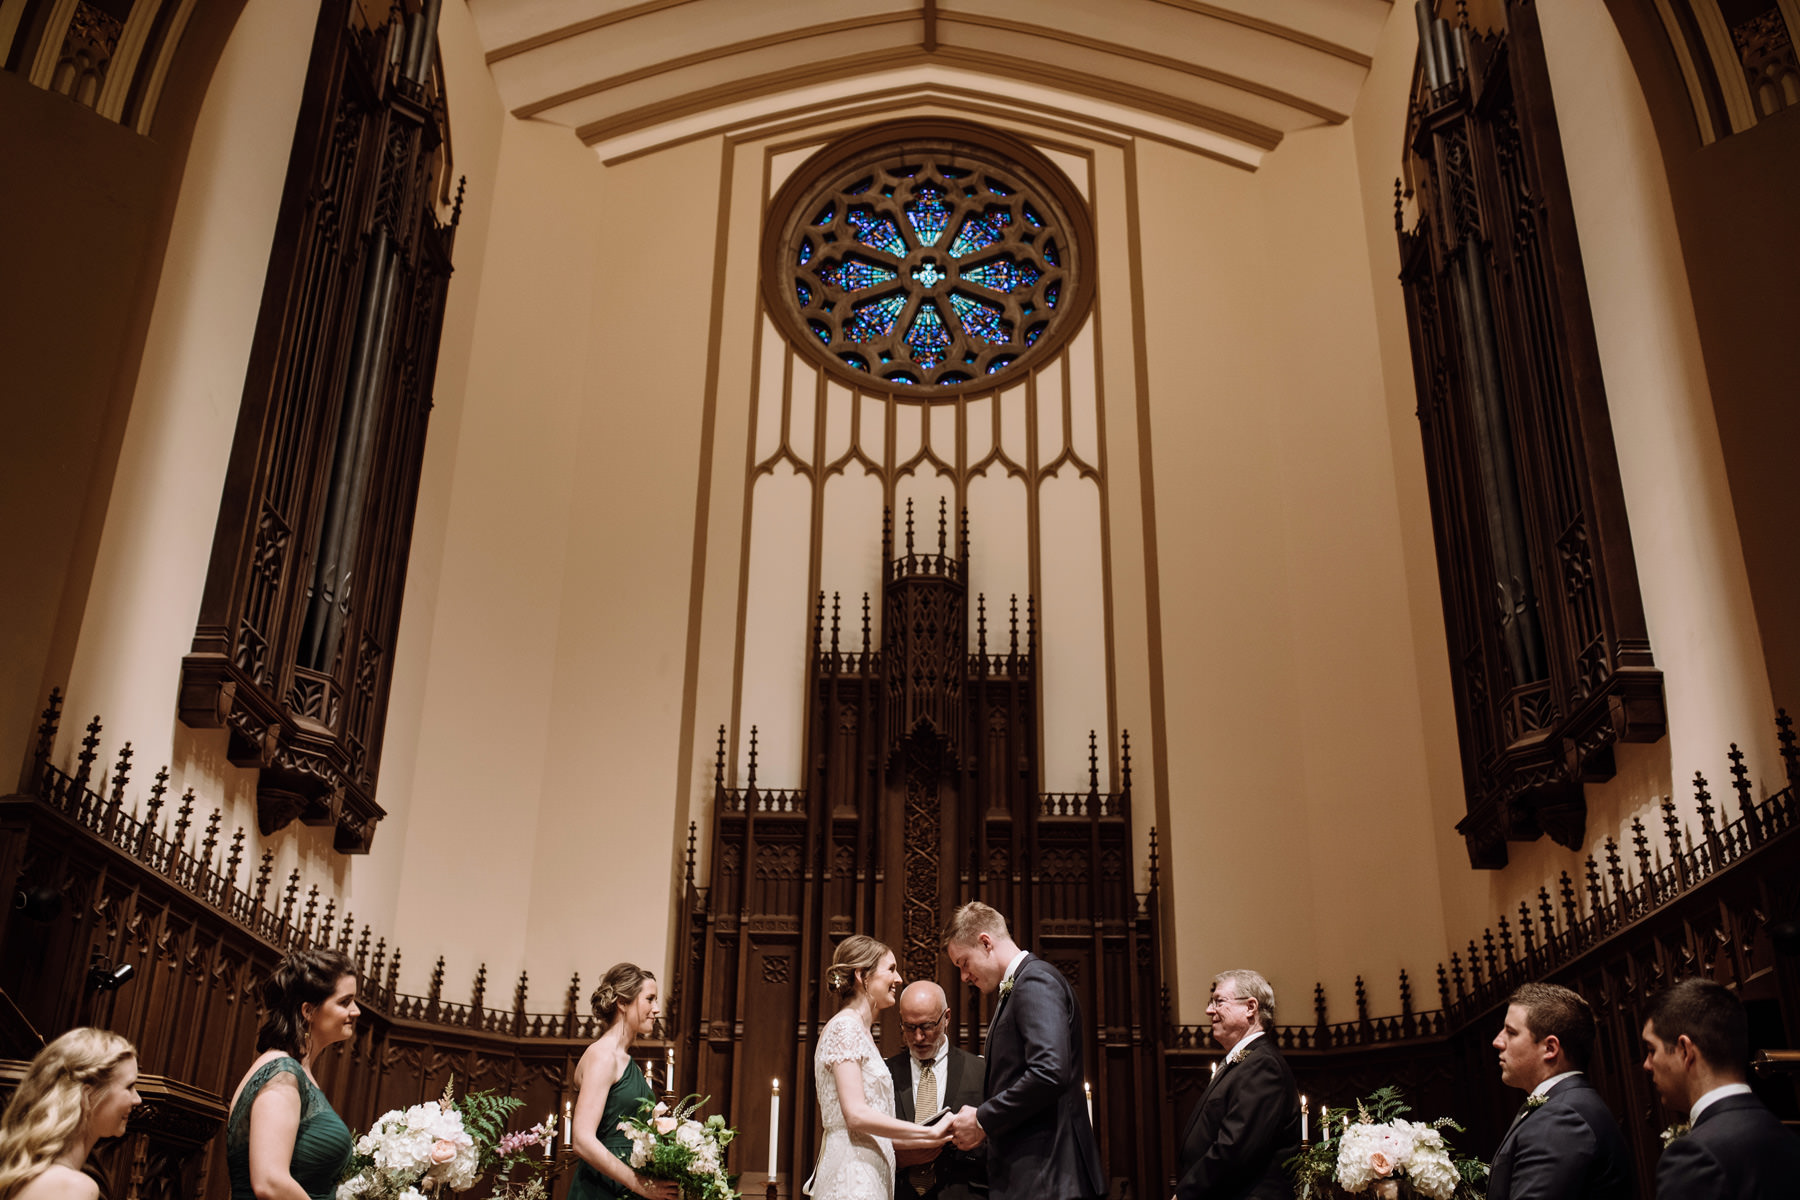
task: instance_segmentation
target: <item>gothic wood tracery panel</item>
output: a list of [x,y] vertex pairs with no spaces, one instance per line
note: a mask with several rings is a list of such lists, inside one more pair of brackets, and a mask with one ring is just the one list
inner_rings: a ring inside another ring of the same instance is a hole
[[1504,866],[1507,842],[1543,836],[1578,849],[1587,820],[1583,784],[1612,778],[1615,742],[1659,740],[1666,724],[1661,679],[1650,650],[1556,121],[1533,3],[1517,0],[1507,6],[1508,30],[1479,36],[1420,14],[1435,36],[1424,39],[1407,128],[1406,171],[1419,216],[1410,232],[1396,216],[1468,805],[1460,826],[1475,867]]
[[178,713],[186,725],[227,729],[232,762],[258,769],[259,824],[266,835],[294,820],[335,827],[337,850],[364,853],[383,814],[375,799],[387,698],[457,217],[437,218],[449,169],[446,101],[434,66],[436,2],[418,4],[380,29],[365,26],[362,6],[331,0],[321,9],[194,642],[182,668]]

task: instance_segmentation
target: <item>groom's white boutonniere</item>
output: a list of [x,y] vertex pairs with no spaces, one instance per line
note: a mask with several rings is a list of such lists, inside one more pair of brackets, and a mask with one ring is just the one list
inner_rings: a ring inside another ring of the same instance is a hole
[[1548,1096],[1545,1092],[1528,1097],[1523,1106],[1528,1113],[1544,1105],[1548,1101]]
[[1000,982],[998,991],[1001,998],[1005,998],[1013,988],[1014,984],[1014,980],[1009,977],[1004,979]]
[[1685,1122],[1677,1122],[1666,1127],[1660,1134],[1662,1144],[1665,1149],[1676,1140],[1690,1133],[1690,1125]]

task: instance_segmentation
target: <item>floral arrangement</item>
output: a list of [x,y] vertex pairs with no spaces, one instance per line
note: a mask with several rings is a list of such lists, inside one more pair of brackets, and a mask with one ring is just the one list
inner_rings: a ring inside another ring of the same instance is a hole
[[[427,1192],[469,1189],[489,1168],[522,1165],[531,1170],[542,1165],[542,1147],[553,1133],[554,1117],[524,1132],[504,1132],[507,1118],[522,1102],[490,1092],[467,1093],[459,1100],[453,1095],[453,1077],[441,1099],[387,1112],[356,1143],[336,1192],[336,1200],[423,1200]],[[500,1194],[523,1200],[545,1194],[540,1180],[521,1185],[505,1184]]]
[[1285,1165],[1295,1179],[1297,1200],[1317,1200],[1327,1195],[1332,1184],[1350,1194],[1372,1193],[1380,1200],[1397,1200],[1404,1184],[1409,1191],[1434,1200],[1483,1200],[1488,1166],[1480,1160],[1454,1154],[1441,1131],[1447,1128],[1462,1133],[1462,1126],[1446,1116],[1428,1124],[1403,1119],[1410,1110],[1397,1087],[1384,1087],[1358,1103],[1355,1120],[1336,1134],[1311,1145]]
[[693,1115],[710,1097],[689,1096],[672,1110],[646,1096],[641,1102],[638,1116],[622,1119],[617,1126],[631,1140],[630,1166],[650,1177],[678,1182],[685,1200],[740,1200],[734,1185],[735,1177],[726,1173],[723,1152],[737,1134],[719,1114],[700,1120]]

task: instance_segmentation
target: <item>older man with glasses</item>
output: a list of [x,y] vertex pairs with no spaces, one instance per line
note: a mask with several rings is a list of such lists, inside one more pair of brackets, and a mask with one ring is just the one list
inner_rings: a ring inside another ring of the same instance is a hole
[[[893,1077],[897,1118],[922,1123],[943,1109],[959,1110],[963,1105],[979,1105],[983,1098],[984,1064],[982,1057],[949,1045],[949,1009],[945,991],[935,982],[920,979],[903,990],[898,1007],[906,1049],[886,1060]],[[952,1146],[929,1150],[896,1150],[895,1200],[973,1200],[973,1191],[986,1192],[985,1146],[964,1152]]]
[[1301,1149],[1300,1100],[1296,1082],[1273,1037],[1275,1006],[1272,990],[1264,977],[1251,970],[1230,970],[1215,976],[1213,994],[1206,1009],[1213,1038],[1226,1052],[1188,1119],[1181,1144],[1175,1200],[1291,1200],[1294,1188],[1283,1164]]

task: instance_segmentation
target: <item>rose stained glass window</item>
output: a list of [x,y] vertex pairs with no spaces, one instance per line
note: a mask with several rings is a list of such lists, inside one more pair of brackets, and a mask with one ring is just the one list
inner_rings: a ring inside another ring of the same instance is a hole
[[1053,354],[1086,316],[1093,243],[1082,199],[1054,165],[1024,145],[975,125],[935,122],[866,132],[821,152],[795,172],[772,205],[764,243],[764,297],[795,344],[834,373],[865,389],[892,390],[930,399],[991,388]]

